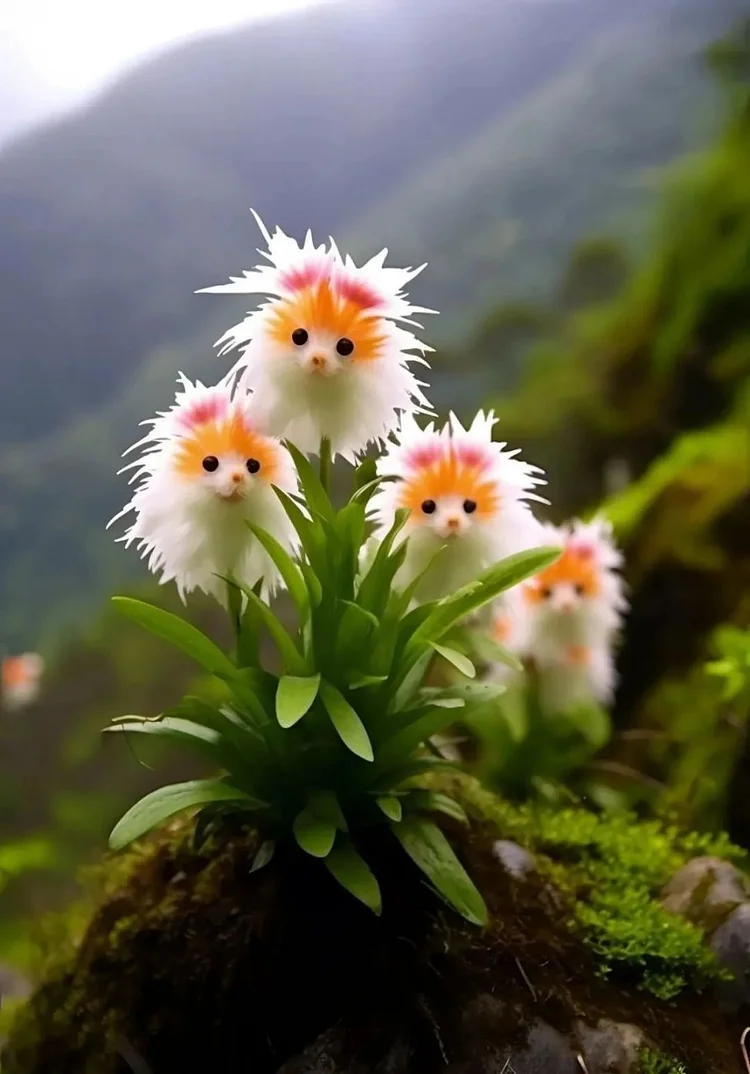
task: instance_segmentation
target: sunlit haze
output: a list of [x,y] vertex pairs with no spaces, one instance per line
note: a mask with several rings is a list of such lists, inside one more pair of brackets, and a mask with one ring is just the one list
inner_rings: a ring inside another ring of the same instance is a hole
[[24,65],[34,82],[57,91],[68,101],[85,95],[122,68],[154,50],[201,33],[312,6],[326,0],[131,0],[123,4],[110,4],[95,0],[3,0],[0,4],[0,54]]

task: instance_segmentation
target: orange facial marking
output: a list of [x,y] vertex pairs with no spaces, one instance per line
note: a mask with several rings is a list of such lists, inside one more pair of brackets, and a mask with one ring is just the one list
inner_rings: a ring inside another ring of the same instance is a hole
[[273,482],[277,474],[279,448],[276,443],[250,429],[236,412],[224,421],[207,423],[196,427],[180,441],[176,469],[181,476],[188,478],[197,478],[205,474],[203,459],[211,455],[220,459],[227,456],[235,456],[243,462],[253,458],[261,464],[257,477],[269,483]]
[[452,496],[475,501],[477,506],[472,519],[487,519],[497,512],[499,504],[499,493],[495,483],[487,480],[482,469],[466,467],[456,456],[454,452],[450,451],[445,453],[433,464],[417,469],[413,476],[403,481],[399,501],[399,507],[407,508],[417,515],[421,515],[421,504],[426,500],[439,501],[442,497]]
[[35,678],[27,660],[24,656],[6,658],[2,664],[2,684],[6,687],[16,687],[25,684]]
[[497,616],[493,623],[492,634],[496,641],[501,644],[509,640],[511,633],[511,621],[508,615],[503,614]]
[[588,662],[589,652],[588,648],[582,645],[570,645],[566,650],[566,656],[570,664],[574,666],[583,666]]
[[544,599],[544,590],[563,584],[581,585],[584,598],[594,598],[599,594],[600,584],[595,565],[589,552],[582,554],[578,549],[567,547],[557,561],[534,577],[524,588],[526,599],[532,603],[541,603]]
[[333,339],[348,338],[354,345],[354,351],[343,361],[352,362],[366,362],[380,358],[385,338],[383,319],[368,311],[351,298],[338,292],[325,280],[293,297],[276,303],[271,315],[270,336],[276,343],[292,346],[292,333],[299,328],[305,328],[308,333],[325,335]]

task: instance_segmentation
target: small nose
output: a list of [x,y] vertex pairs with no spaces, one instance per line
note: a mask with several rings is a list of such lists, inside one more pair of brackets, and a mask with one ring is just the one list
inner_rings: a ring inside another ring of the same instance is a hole
[[234,471],[231,476],[231,480],[234,485],[238,485],[242,482],[243,478],[243,474],[239,471]]
[[320,371],[324,370],[327,364],[327,360],[324,355],[316,354],[311,357],[310,362],[313,369]]
[[460,523],[459,518],[455,516],[451,516],[446,520],[446,524],[447,528],[453,531],[458,530]]

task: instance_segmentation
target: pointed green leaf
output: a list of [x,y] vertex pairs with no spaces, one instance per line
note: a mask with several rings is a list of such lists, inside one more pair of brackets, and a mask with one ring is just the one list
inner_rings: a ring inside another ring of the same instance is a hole
[[186,782],[162,787],[148,794],[133,806],[119,821],[110,835],[109,847],[118,851],[177,813],[189,808],[211,802],[224,801],[236,803],[240,810],[264,808],[266,804],[250,797],[221,779],[207,779]]
[[133,598],[117,596],[110,598],[120,612],[147,629],[180,649],[212,673],[230,675],[234,673],[235,668],[232,662],[217,645],[196,628],[178,616]]
[[476,675],[476,670],[471,660],[463,654],[454,649],[432,642],[431,646],[435,651],[464,675],[469,678],[474,678]]
[[329,497],[321,482],[320,478],[315,468],[306,456],[291,441],[286,441],[285,444],[294,461],[308,506],[313,512],[330,521],[334,520],[334,511]]
[[304,658],[287,631],[278,618],[264,602],[252,591],[243,586],[242,589],[248,600],[248,607],[253,609],[261,619],[272,638],[281,657],[286,671],[292,675],[304,676],[307,668]]
[[418,747],[453,723],[455,719],[453,711],[431,705],[421,709],[411,710],[403,715],[401,722],[395,725],[389,725],[391,729],[382,740],[376,739],[377,751],[376,769],[381,770],[408,759],[409,755]]
[[136,717],[121,719],[104,729],[104,733],[131,733],[148,735],[155,738],[163,738],[185,746],[204,757],[212,764],[227,769],[234,759],[231,751],[217,731],[185,719],[167,716],[153,720]]
[[334,792],[327,790],[314,791],[309,795],[308,807],[315,816],[332,824],[340,831],[348,832],[348,826],[338,800]]
[[248,527],[267,553],[279,571],[285,586],[300,615],[305,615],[308,607],[308,595],[304,580],[299,567],[294,561],[292,557],[274,536],[265,530],[248,522]]
[[469,634],[469,644],[479,658],[488,663],[500,663],[515,671],[523,672],[523,663],[519,658],[504,646],[497,642],[484,631],[472,630]]
[[488,921],[487,908],[481,895],[458,860],[446,838],[436,825],[416,815],[405,817],[399,824],[391,824],[392,830],[408,855],[425,874],[443,898],[471,923],[484,927]]
[[378,883],[370,868],[354,847],[348,838],[339,834],[333,849],[326,859],[326,866],[337,881],[353,895],[379,916],[382,908],[381,894]]
[[455,771],[457,767],[456,763],[433,756],[422,756],[410,760],[405,763],[396,762],[392,767],[383,766],[382,770],[375,771],[371,786],[372,791],[383,793],[394,791],[402,787],[408,780],[437,771]]
[[292,727],[309,711],[317,696],[320,683],[320,674],[308,677],[284,676],[280,678],[276,696],[276,716],[281,727],[286,728]]
[[465,619],[468,615],[491,602],[502,592],[541,570],[561,557],[561,548],[542,547],[515,554],[495,564],[479,575],[475,583],[456,594],[439,602],[433,612],[417,631],[413,639],[414,644],[424,639],[440,641],[451,627]]
[[294,499],[281,489],[273,488],[275,492],[298,535],[303,549],[315,571],[322,574],[326,568],[326,538],[321,526],[309,518]]
[[356,755],[367,761],[373,761],[374,757],[371,743],[365,727],[357,713],[339,691],[328,682],[322,680],[320,688],[321,698],[335,728],[345,745]]
[[331,823],[316,816],[310,808],[304,808],[296,817],[293,826],[294,835],[298,844],[304,851],[312,856],[322,858],[327,856],[333,846],[336,835],[336,826]]
[[465,707],[465,703],[464,699],[456,697],[436,697],[429,699],[425,699],[427,704],[436,707],[446,709],[456,709]]
[[377,796],[376,801],[378,806],[388,819],[394,822],[399,822],[402,818],[402,806],[400,800],[394,796]]
[[276,845],[273,840],[265,840],[259,848],[253,860],[250,870],[251,873],[258,871],[267,865],[272,859],[274,855]]
[[378,480],[377,469],[377,460],[372,456],[363,459],[361,463],[357,466],[353,473],[352,492],[350,499],[354,498],[357,492],[367,487]]
[[417,789],[410,793],[407,800],[409,808],[441,812],[463,824],[468,824],[468,818],[464,810],[456,800],[445,794],[421,789]]
[[349,686],[349,690],[355,690],[370,686],[377,686],[387,681],[388,675],[375,675],[359,674],[354,676]]

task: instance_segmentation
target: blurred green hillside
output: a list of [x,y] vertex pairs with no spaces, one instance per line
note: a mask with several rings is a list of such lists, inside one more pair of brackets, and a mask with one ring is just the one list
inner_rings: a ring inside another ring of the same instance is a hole
[[[247,304],[191,294],[252,262],[258,239],[247,205],[299,235],[310,224],[323,236],[330,230],[362,257],[389,243],[400,262],[429,262],[416,296],[443,311],[427,325],[429,337],[456,346],[482,311],[511,299],[540,301],[551,292],[557,267],[580,236],[604,227],[636,255],[642,247],[659,167],[706,138],[715,125],[716,99],[703,67],[702,50],[745,6],[736,0],[643,0],[625,5],[595,0],[539,0],[532,4],[441,1],[439,7],[416,0],[390,5],[384,0],[369,7],[337,5],[196,42],[137,67],[87,109],[21,140],[0,156],[0,250],[4,388],[0,405],[0,593],[3,642],[12,646],[38,641],[84,619],[105,595],[138,575],[137,559],[114,546],[103,525],[122,503],[126,485],[114,478],[120,454],[135,438],[137,422],[169,402],[178,368],[211,381],[227,367],[211,354],[211,343]],[[519,363],[485,331],[472,345],[472,376],[467,378],[447,350],[436,357],[433,402],[467,409],[511,384]]]

